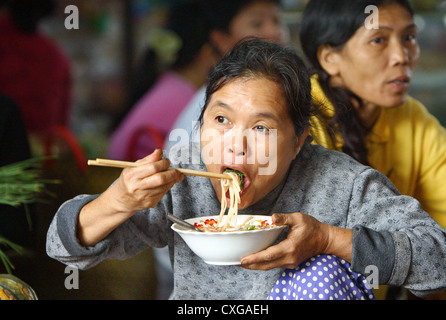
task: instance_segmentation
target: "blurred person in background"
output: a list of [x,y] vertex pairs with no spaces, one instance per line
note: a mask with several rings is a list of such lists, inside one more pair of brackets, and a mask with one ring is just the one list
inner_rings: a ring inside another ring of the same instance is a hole
[[[282,21],[280,4],[280,0],[223,0],[219,1],[204,1],[206,16],[211,24],[210,41],[221,59],[239,40],[249,36],[255,36],[280,44],[284,44],[288,42],[288,35]],[[198,119],[204,104],[205,86],[203,86],[194,96],[178,117],[171,130],[178,129],[182,129],[183,134],[187,133],[187,140],[179,139],[174,132],[171,138],[167,137],[165,149],[169,149],[175,145],[181,145],[184,143],[189,143],[190,140],[199,141],[199,137],[194,125]]]
[[[314,68],[313,85],[313,95],[317,102],[325,106],[325,117],[314,118],[312,134],[316,142],[328,148],[345,152],[360,162],[371,166],[387,175],[402,193],[417,198],[426,210],[445,228],[446,223],[446,131],[421,103],[408,95],[411,79],[420,54],[420,49],[417,42],[417,28],[414,23],[412,8],[408,0],[391,0],[357,1],[353,7],[350,1],[345,0],[334,2],[326,0],[310,1],[304,12],[301,30],[301,39],[303,50]],[[379,9],[379,29],[367,29],[364,25],[364,7],[374,3]]]
[[48,133],[51,128],[58,125],[69,126],[69,121],[72,103],[71,98],[71,79],[70,62],[61,48],[51,39],[39,30],[39,24],[43,19],[52,15],[56,7],[54,0],[11,0],[3,2],[6,4],[5,10],[0,15],[0,92],[14,100],[20,108],[26,130],[34,137],[40,137]]
[[109,147],[108,156],[113,159],[133,161],[149,154],[157,147],[163,147],[148,133],[153,132],[163,139],[167,135],[177,116],[199,88],[203,85],[210,69],[216,61],[216,55],[209,43],[209,30],[199,1],[187,1],[172,7],[166,29],[160,29],[152,32],[150,45],[136,74],[136,78],[130,98],[130,107],[124,111],[118,120],[119,124],[112,134]]
[[[385,174],[403,194],[415,197],[425,210],[445,228],[446,224],[446,131],[435,117],[431,115],[423,104],[408,95],[411,79],[421,51],[417,41],[417,28],[414,22],[414,12],[409,1],[401,0],[350,1],[310,0],[304,11],[300,34],[303,51],[313,67],[312,90],[315,101],[324,106],[323,115],[312,119],[312,135],[317,143],[327,148],[347,153],[360,162],[370,166]],[[365,8],[369,5],[375,5],[379,11],[379,29],[367,28]]]

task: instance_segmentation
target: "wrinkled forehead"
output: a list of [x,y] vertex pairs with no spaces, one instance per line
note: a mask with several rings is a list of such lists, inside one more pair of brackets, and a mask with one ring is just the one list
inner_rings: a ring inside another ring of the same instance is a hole
[[230,80],[213,93],[209,100],[207,109],[219,108],[226,109],[233,112],[262,114],[267,115],[274,115],[279,118],[287,117],[286,101],[284,96],[282,87],[277,83],[266,77],[240,77]]
[[390,31],[400,32],[401,31],[405,31],[409,29],[416,28],[413,15],[408,9],[400,4],[396,3],[388,3],[382,5],[378,7],[372,7],[358,31],[362,30],[364,32],[373,32],[377,30]]

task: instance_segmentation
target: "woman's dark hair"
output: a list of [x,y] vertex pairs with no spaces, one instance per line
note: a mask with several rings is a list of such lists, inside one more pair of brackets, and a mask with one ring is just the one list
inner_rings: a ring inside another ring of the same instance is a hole
[[201,1],[184,1],[174,5],[171,9],[166,29],[174,33],[181,41],[181,46],[176,55],[176,59],[171,64],[167,66],[160,61],[159,54],[151,47],[147,48],[143,56],[134,73],[132,84],[129,95],[127,107],[117,119],[116,125],[118,125],[143,95],[147,93],[162,73],[169,69],[177,70],[185,67],[193,61],[199,52],[209,39],[209,23],[205,17]]
[[362,125],[353,108],[354,103],[362,104],[361,99],[345,88],[329,86],[330,77],[320,64],[318,58],[318,49],[323,45],[328,45],[339,51],[362,25],[369,14],[365,10],[367,6],[372,5],[379,7],[394,3],[401,5],[409,11],[413,17],[414,12],[409,0],[310,0],[304,11],[300,31],[300,38],[303,51],[314,69],[313,72],[319,76],[319,81],[324,92],[335,108],[335,115],[330,124],[332,139],[335,140],[334,132],[340,132],[344,141],[343,151],[364,164],[368,164],[368,152],[365,142],[365,137],[369,130]]
[[315,110],[312,102],[310,77],[307,69],[304,63],[298,56],[293,49],[283,47],[255,37],[249,37],[239,42],[215,67],[211,72],[208,77],[205,99],[205,103],[199,119],[200,123],[202,123],[204,113],[213,94],[226,84],[235,79],[247,79],[261,77],[271,80],[279,85],[283,90],[289,115],[293,123],[296,136],[302,135],[304,129],[309,126],[309,120]]

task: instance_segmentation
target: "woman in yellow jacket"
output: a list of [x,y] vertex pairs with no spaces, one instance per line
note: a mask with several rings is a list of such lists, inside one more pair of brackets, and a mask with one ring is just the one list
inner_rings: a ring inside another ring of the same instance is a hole
[[421,103],[408,96],[410,82],[420,51],[417,41],[417,29],[414,23],[412,6],[405,0],[381,0],[373,1],[355,0],[310,0],[304,12],[300,34],[303,51],[314,68],[315,74],[312,79],[314,101],[322,106],[321,113],[312,119],[314,143],[349,154],[360,162],[367,164],[387,175],[401,193],[417,198],[425,210],[433,216],[442,226],[446,228],[446,131]]

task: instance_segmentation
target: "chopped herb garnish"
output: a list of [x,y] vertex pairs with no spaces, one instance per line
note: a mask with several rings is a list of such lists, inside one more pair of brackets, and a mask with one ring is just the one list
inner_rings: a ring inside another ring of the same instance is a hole
[[240,182],[240,188],[243,189],[244,185],[244,177],[245,177],[244,173],[240,172],[240,171],[228,168],[224,170],[223,173],[229,172],[233,172],[235,173],[239,176]]

